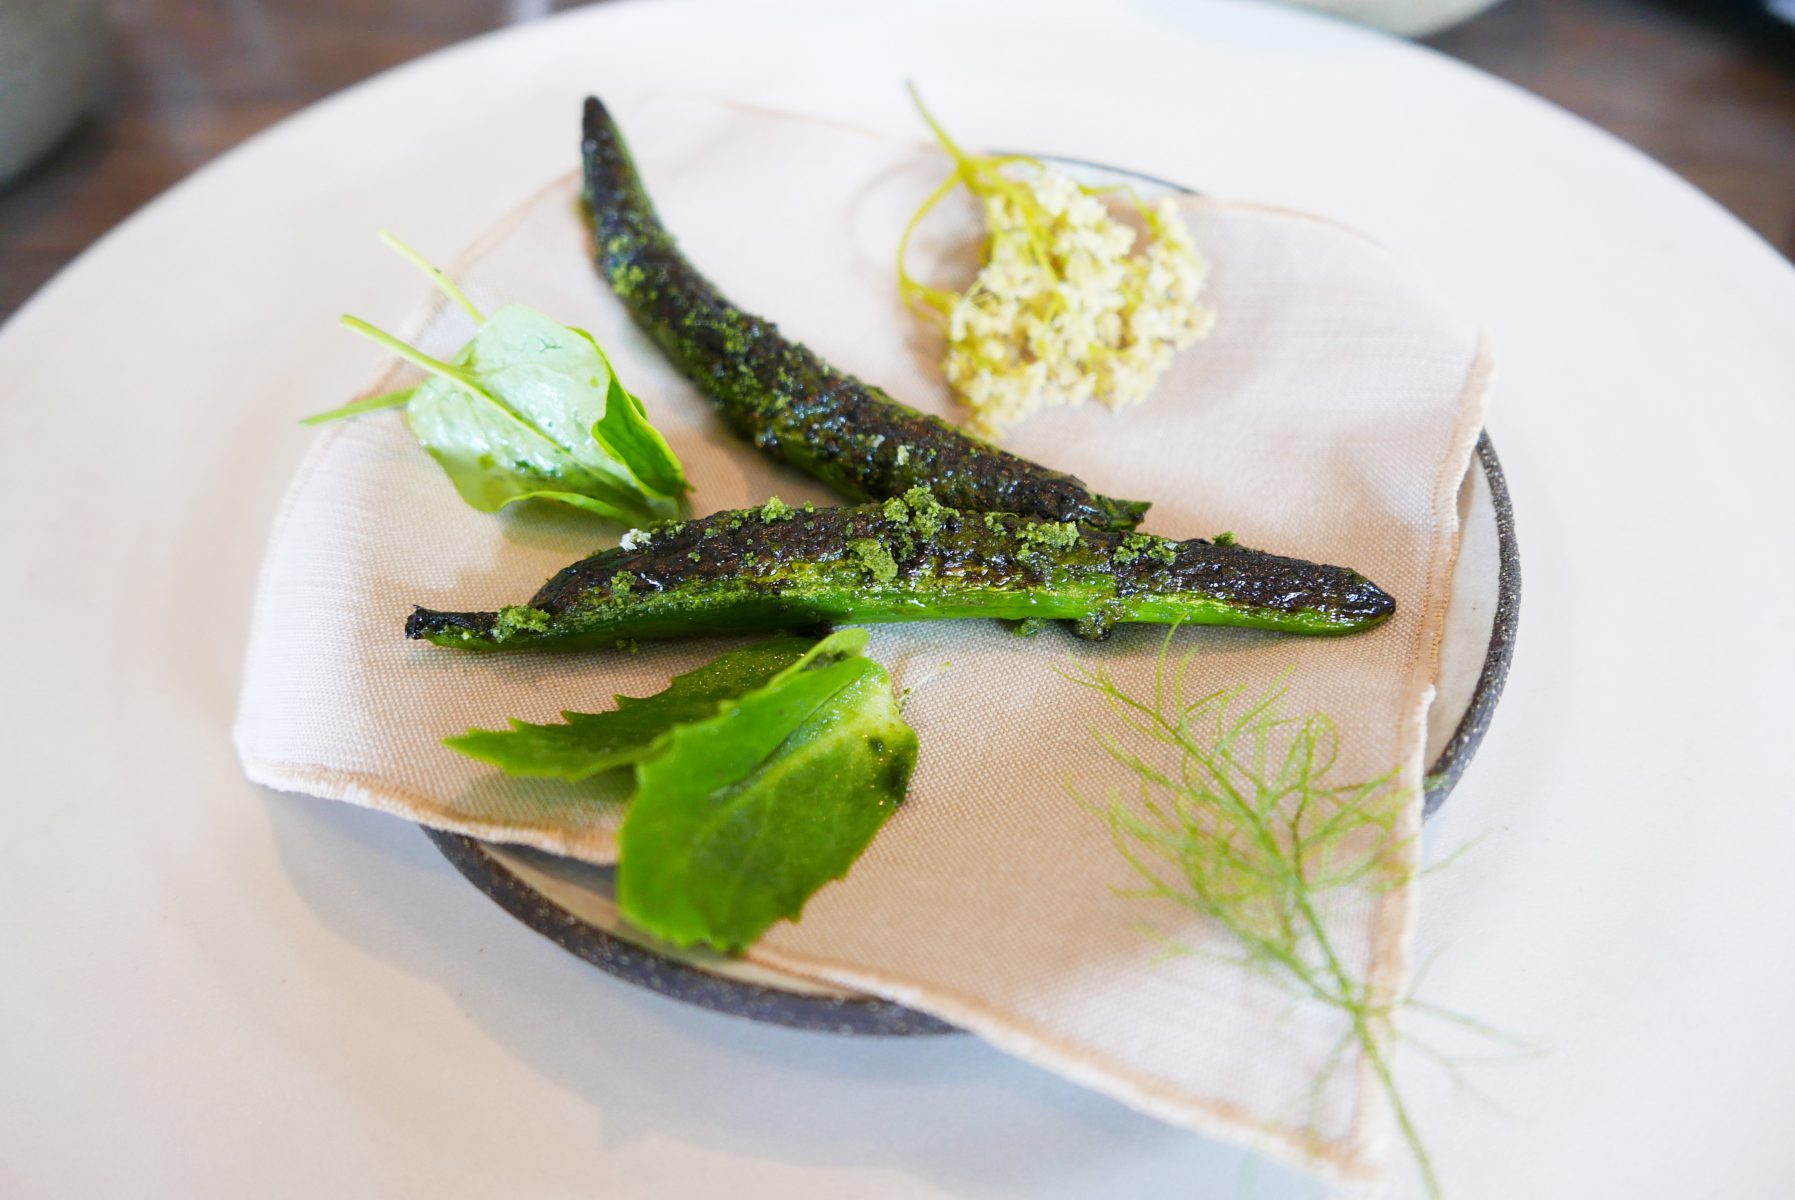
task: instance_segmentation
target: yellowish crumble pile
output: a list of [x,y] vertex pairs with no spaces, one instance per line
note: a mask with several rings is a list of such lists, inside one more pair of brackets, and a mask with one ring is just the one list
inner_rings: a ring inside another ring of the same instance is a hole
[[1215,314],[1198,303],[1208,270],[1171,198],[1149,205],[1130,201],[1145,228],[1145,237],[1111,212],[1102,189],[1089,188],[1032,160],[1011,156],[967,156],[936,127],[936,133],[956,162],[956,174],[917,212],[910,229],[957,183],[964,183],[982,203],[988,235],[984,265],[964,294],[919,285],[903,270],[900,246],[900,282],[906,297],[941,319],[947,339],[946,379],[972,411],[971,429],[992,438],[1044,406],[1079,404],[1093,399],[1113,409],[1141,402],[1170,364],[1174,353],[1206,336]]

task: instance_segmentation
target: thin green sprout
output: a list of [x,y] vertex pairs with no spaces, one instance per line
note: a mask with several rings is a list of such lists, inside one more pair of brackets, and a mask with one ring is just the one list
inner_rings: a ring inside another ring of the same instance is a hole
[[382,230],[378,235],[383,244],[394,250],[425,274],[445,297],[454,303],[476,322],[483,324],[486,319],[461,290],[447,275],[427,260],[417,251],[386,230]]
[[332,410],[312,415],[302,419],[301,423],[305,425],[316,425],[395,407],[401,407],[411,399],[411,389],[400,389],[356,400]]
[[[345,314],[339,319],[342,325],[366,337],[428,373],[460,385],[546,441],[555,440],[535,422],[486,388],[471,374],[431,356],[360,318]],[[392,403],[367,403],[367,407],[359,407],[356,403],[306,419],[303,423],[316,424],[339,417],[351,416],[381,408],[394,407],[411,397],[409,391],[373,398],[377,400],[392,399]]]
[[471,375],[431,356],[360,318],[346,314],[340,318],[340,324],[370,339],[399,357],[432,374],[477,391],[480,387]]

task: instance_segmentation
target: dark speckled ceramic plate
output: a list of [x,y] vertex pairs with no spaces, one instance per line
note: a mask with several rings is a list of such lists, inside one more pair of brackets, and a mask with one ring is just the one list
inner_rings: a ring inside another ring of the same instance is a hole
[[[958,1032],[952,1025],[899,1005],[717,955],[680,951],[660,944],[623,923],[613,900],[613,869],[427,829],[428,836],[464,876],[520,921],[608,973],[661,994],[716,1011],[800,1029],[870,1035],[913,1035]],[[1466,770],[1490,722],[1506,679],[1515,639],[1520,595],[1519,557],[1509,495],[1494,446],[1485,433],[1459,497],[1463,536],[1441,652],[1441,676],[1429,722],[1426,815],[1438,809]],[[1156,179],[1060,160],[1060,164],[1095,183],[1124,178],[1144,194],[1180,189]]]

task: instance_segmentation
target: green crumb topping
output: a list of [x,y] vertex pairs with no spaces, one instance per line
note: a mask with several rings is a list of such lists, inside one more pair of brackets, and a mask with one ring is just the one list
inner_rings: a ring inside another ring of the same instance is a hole
[[1230,547],[1239,545],[1235,534],[1230,531],[1225,531],[1215,536],[1213,543],[1218,546]]
[[888,584],[894,581],[898,574],[898,566],[890,551],[882,542],[872,538],[851,540],[848,545],[849,551],[867,573],[879,583]]
[[551,619],[550,614],[544,610],[525,605],[512,605],[500,608],[493,626],[493,635],[496,640],[502,640],[520,632],[535,633],[544,633],[549,630]]
[[613,598],[622,599],[629,595],[637,582],[637,577],[630,571],[619,571],[610,579],[610,593]]
[[1006,525],[1001,514],[990,512],[986,512],[983,517],[984,525],[993,532],[1002,532],[1006,530]]
[[633,655],[640,652],[640,642],[634,638],[618,638],[614,644],[617,650]]
[[940,531],[948,518],[956,515],[957,511],[940,503],[926,485],[919,485],[909,489],[900,497],[893,497],[884,501],[881,512],[887,521],[911,531],[924,538],[932,537]]
[[899,444],[896,451],[895,460],[895,464],[900,467],[907,465],[910,454],[909,446],[906,444]]
[[927,486],[919,485],[906,490],[903,499],[910,511],[912,528],[923,537],[932,537],[941,530],[946,519],[954,515],[956,511],[940,503]]
[[1111,554],[1111,561],[1116,564],[1126,564],[1143,557],[1154,559],[1169,565],[1176,559],[1175,545],[1166,539],[1146,534],[1131,534],[1122,540]]
[[[620,296],[627,296],[638,290],[647,279],[646,270],[640,265],[632,262],[624,265],[613,275],[612,284]],[[622,244],[620,239],[617,244]]]
[[815,514],[816,508],[814,502],[806,500],[802,507],[802,511],[807,514]]
[[1078,544],[1081,535],[1075,522],[1038,522],[1026,525],[1017,531],[1017,538],[1027,552],[1042,549],[1067,550]]
[[770,524],[785,520],[795,515],[797,510],[781,501],[777,496],[772,496],[759,510],[760,518],[763,523]]
[[1009,623],[1009,630],[1015,637],[1033,637],[1040,633],[1048,625],[1046,620],[1031,617],[1013,621]]
[[701,554],[696,551],[692,551],[687,556],[690,561],[695,562],[701,562]]

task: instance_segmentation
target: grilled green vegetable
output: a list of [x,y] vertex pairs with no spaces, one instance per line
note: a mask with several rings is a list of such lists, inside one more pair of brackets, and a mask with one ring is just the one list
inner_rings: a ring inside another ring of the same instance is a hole
[[1125,532],[1137,526],[1148,505],[1091,494],[1080,480],[993,447],[943,421],[898,404],[881,390],[831,367],[807,348],[782,337],[775,324],[737,309],[687,262],[656,214],[620,132],[600,101],[588,98],[584,114],[585,197],[595,228],[598,266],[634,318],[690,380],[710,397],[735,431],[771,456],[813,475],[855,501],[894,497],[921,483],[932,487],[942,502],[975,511],[1009,512]]
[[1177,542],[1145,534],[1122,534],[1010,514],[970,512],[944,506],[925,488],[913,488],[902,497],[858,507],[796,510],[779,502],[631,533],[624,546],[601,552],[563,569],[527,604],[489,612],[452,613],[418,609],[407,622],[408,636],[463,647],[595,647],[630,639],[775,629],[807,629],[834,622],[885,622],[974,617],[1075,619],[1080,636],[1102,638],[1121,622],[1219,624],[1314,634],[1352,633],[1379,624],[1395,610],[1392,598],[1354,571],[1248,550],[1226,538]]

